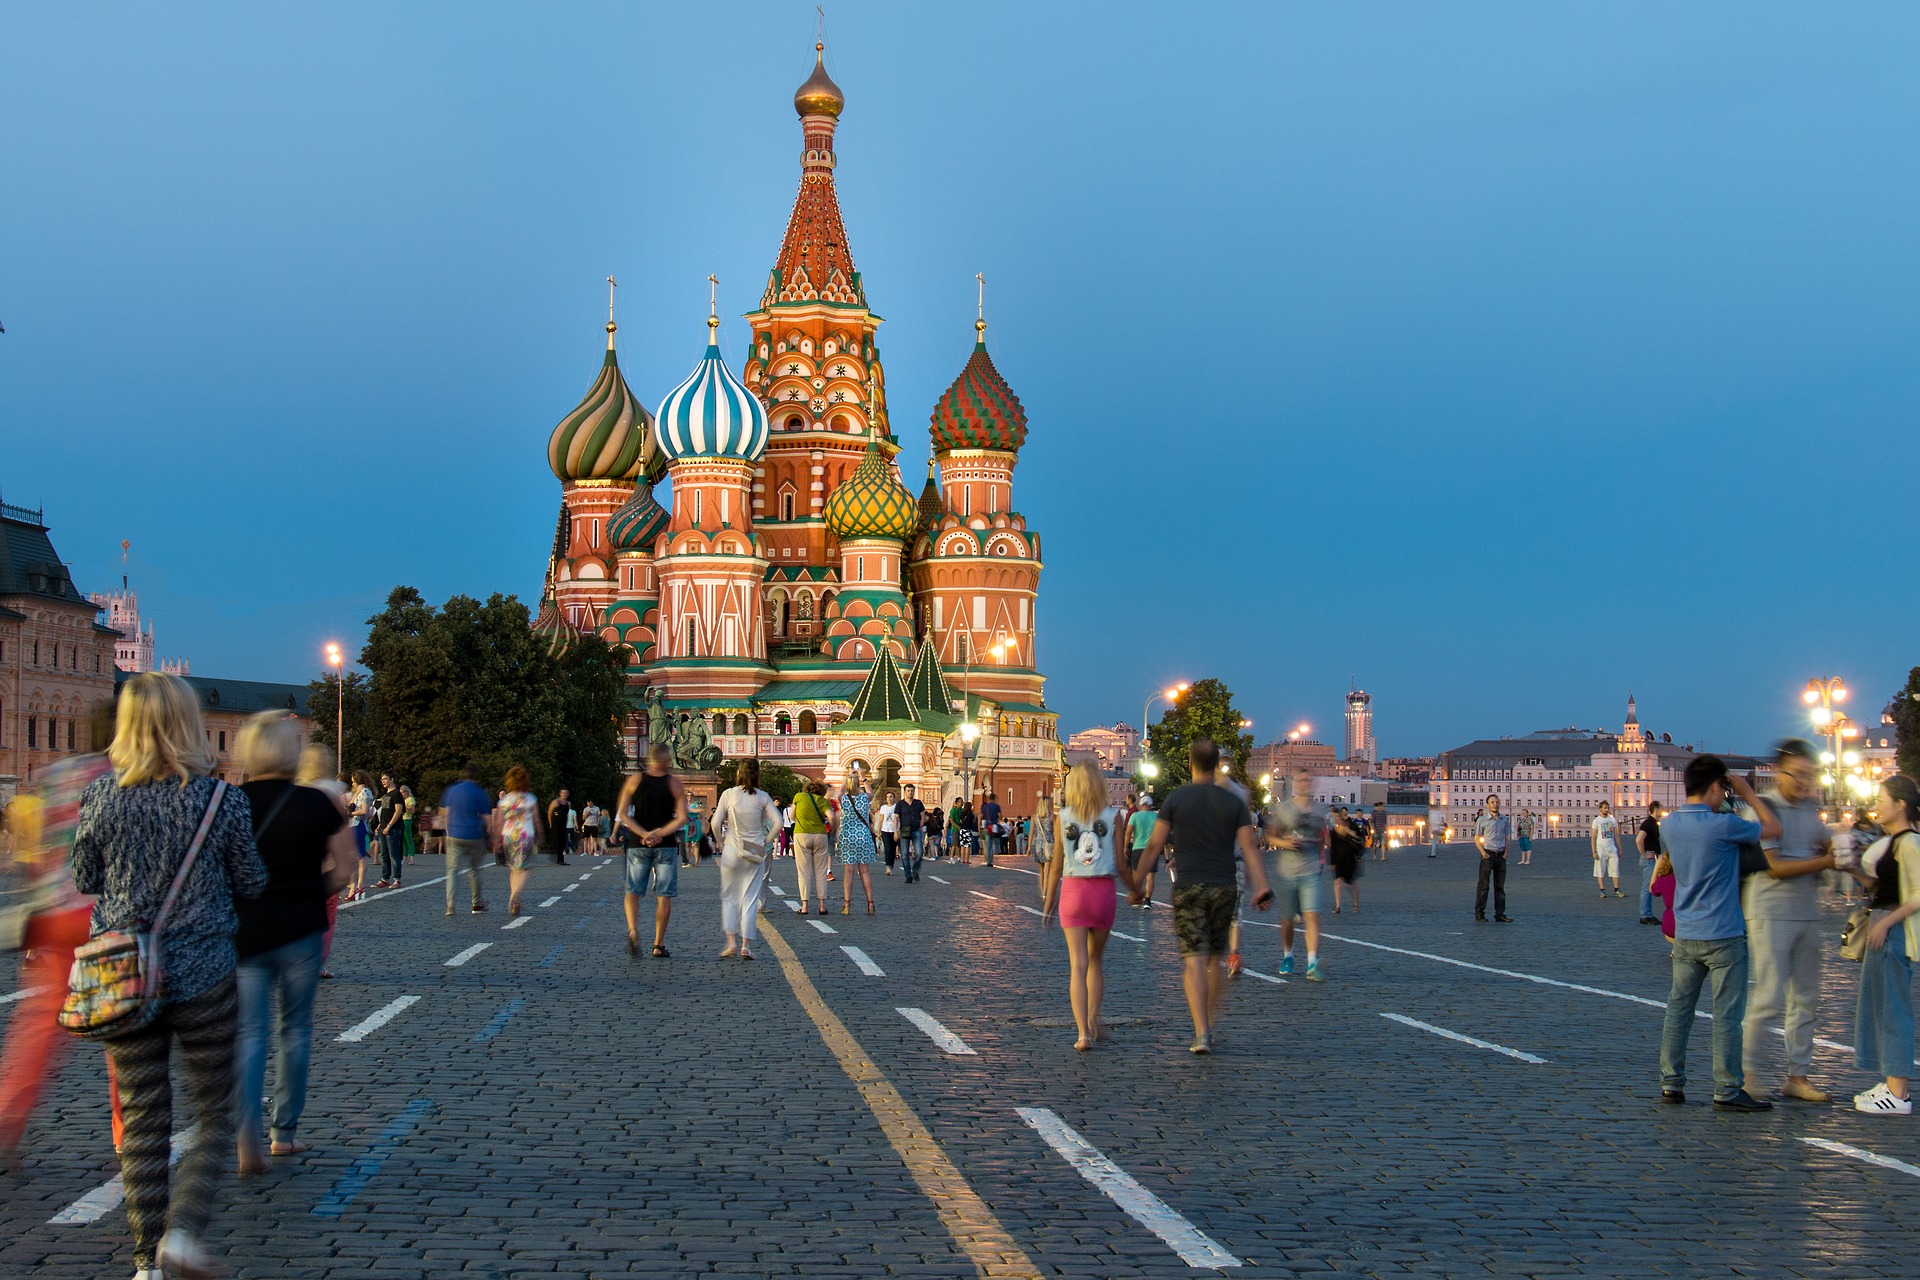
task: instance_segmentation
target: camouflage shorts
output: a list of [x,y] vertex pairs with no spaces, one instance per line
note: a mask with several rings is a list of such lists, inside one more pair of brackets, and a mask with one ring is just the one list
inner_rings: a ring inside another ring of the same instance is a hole
[[1207,954],[1222,955],[1228,953],[1231,930],[1235,920],[1239,892],[1235,885],[1203,884],[1179,884],[1173,893],[1174,927],[1181,955]]

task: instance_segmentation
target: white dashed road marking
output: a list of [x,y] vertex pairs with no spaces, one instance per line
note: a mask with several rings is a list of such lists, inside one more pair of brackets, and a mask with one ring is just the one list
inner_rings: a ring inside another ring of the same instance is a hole
[[1831,1140],[1803,1136],[1800,1141],[1817,1148],[1863,1161],[1874,1165],[1914,1176],[1920,1177],[1920,1167],[1893,1158],[1880,1155],[1857,1147]]
[[1049,1109],[1017,1107],[1018,1114],[1085,1179],[1110,1198],[1132,1218],[1163,1240],[1189,1267],[1212,1269],[1243,1266],[1242,1262],[1112,1162]]
[[952,883],[936,875],[929,875],[928,878],[939,884],[949,885]]
[[518,928],[528,923],[533,918],[530,916],[522,916],[512,920],[501,927],[504,931]]
[[578,881],[564,886],[562,891],[563,893],[575,891],[579,886]]
[[998,896],[989,894],[976,890],[969,889],[968,892],[973,895],[980,898],[999,901]]
[[1247,968],[1243,968],[1242,972],[1246,975],[1270,983],[1284,985],[1288,983],[1288,979]]
[[37,987],[26,987],[0,997],[0,1005],[14,1002],[25,998],[36,993],[41,989]]
[[859,947],[844,944],[841,949],[859,968],[862,973],[867,976],[885,976],[883,970]]
[[1111,936],[1137,942],[1145,942],[1144,938],[1122,932],[1118,930],[1111,930]]
[[1395,1013],[1383,1012],[1380,1016],[1395,1022],[1455,1041],[1498,1053],[1532,1064],[1544,1064],[1548,1061],[1541,1057],[1443,1028]]
[[494,945],[489,942],[482,942],[469,947],[444,962],[444,967],[459,967],[464,965],[483,951]]
[[402,893],[444,882],[448,877],[442,876],[367,896],[353,901],[340,903],[338,909],[343,910],[357,907]]
[[[49,1225],[89,1225],[119,1206],[125,1197],[122,1177],[116,1174],[112,1179],[82,1196],[49,1219]],[[173,1135],[169,1161],[170,1165],[177,1162],[192,1143],[195,1133],[193,1127]]]
[[1044,916],[1041,911],[1025,904],[1015,904],[1019,910],[1038,916]]
[[838,932],[822,920],[814,919],[809,919],[808,923],[817,930],[826,934],[834,934]]
[[918,1008],[899,1007],[896,1011],[921,1030],[948,1054],[976,1056],[976,1052],[961,1039],[924,1011]]
[[399,1014],[422,998],[418,995],[406,995],[396,999],[336,1037],[337,1042],[359,1042],[372,1032],[385,1025]]
[[558,895],[547,898],[538,905],[543,908],[550,907],[561,900]]

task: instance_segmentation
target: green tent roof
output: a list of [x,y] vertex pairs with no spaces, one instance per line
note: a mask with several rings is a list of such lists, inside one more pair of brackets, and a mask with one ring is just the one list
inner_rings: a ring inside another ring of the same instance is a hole
[[873,666],[853,702],[849,719],[839,727],[849,729],[884,724],[918,725],[920,720],[910,699],[889,645],[881,644]]
[[947,730],[954,724],[952,709],[954,699],[935,654],[933,644],[928,640],[922,642],[907,683],[909,698],[919,717],[931,727]]

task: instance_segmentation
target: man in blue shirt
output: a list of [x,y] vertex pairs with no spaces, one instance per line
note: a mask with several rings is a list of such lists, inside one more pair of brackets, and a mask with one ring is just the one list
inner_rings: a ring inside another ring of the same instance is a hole
[[[1740,844],[1779,839],[1781,828],[1764,802],[1716,756],[1702,755],[1687,763],[1684,775],[1687,803],[1668,814],[1660,823],[1660,841],[1676,875],[1672,977],[1660,1054],[1662,1103],[1684,1104],[1687,1046],[1703,984],[1711,978],[1713,990],[1712,1047],[1715,1109],[1736,1112],[1768,1111],[1772,1103],[1753,1099],[1744,1088],[1742,1031],[1747,995],[1748,949],[1740,896]],[[1730,792],[1751,809],[1757,821],[1723,810]]]
[[1002,809],[998,802],[994,793],[989,791],[980,812],[981,829],[986,865],[991,868],[994,864],[993,860],[999,843],[998,827],[1002,819]]
[[492,798],[475,780],[479,772],[470,762],[462,771],[462,778],[446,790],[442,797],[443,820],[445,829],[444,856],[446,871],[446,916],[454,915],[455,887],[463,862],[470,871],[471,913],[486,912],[481,875],[482,858],[486,851],[494,806]]

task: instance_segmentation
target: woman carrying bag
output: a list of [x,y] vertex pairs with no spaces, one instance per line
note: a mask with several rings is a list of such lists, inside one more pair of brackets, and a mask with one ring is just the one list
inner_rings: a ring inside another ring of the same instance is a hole
[[[117,1077],[125,1123],[120,1162],[138,1280],[210,1276],[217,1273],[200,1241],[233,1146],[234,1055],[237,1014],[234,898],[256,898],[269,878],[255,847],[247,796],[208,775],[214,766],[196,696],[183,680],[148,672],[128,680],[119,696],[116,733],[108,754],[115,773],[97,779],[83,794],[71,860],[78,890],[98,895],[91,922],[93,936],[151,930],[152,957],[159,970],[158,997],[147,1002],[140,1026],[106,1041]],[[175,1042],[182,1079],[191,1096],[198,1137],[169,1179]],[[84,991],[74,990],[61,1017],[68,1021]]]
[[757,938],[757,914],[769,867],[768,854],[781,824],[780,811],[768,793],[759,789],[759,764],[750,758],[739,763],[735,786],[723,793],[716,802],[714,832],[720,843],[721,901],[722,925],[727,944],[719,954],[722,959],[738,955],[742,961],[754,960],[749,944]]
[[1912,991],[1913,961],[1920,951],[1920,835],[1915,835],[1915,820],[1920,817],[1920,788],[1909,778],[1897,774],[1883,781],[1878,794],[1878,812],[1887,835],[1874,843],[1862,857],[1859,874],[1868,887],[1869,916],[1866,922],[1854,1036],[1856,1065],[1880,1075],[1884,1082],[1854,1097],[1855,1109],[1869,1114],[1908,1115],[1914,1110],[1908,1087],[1914,1073],[1916,1025]]

